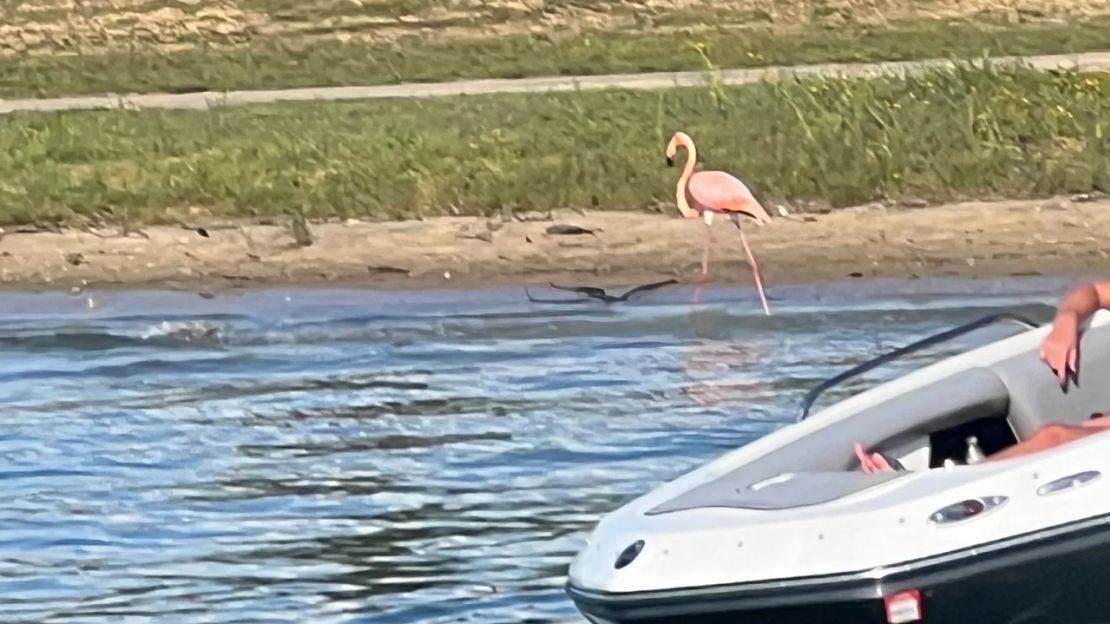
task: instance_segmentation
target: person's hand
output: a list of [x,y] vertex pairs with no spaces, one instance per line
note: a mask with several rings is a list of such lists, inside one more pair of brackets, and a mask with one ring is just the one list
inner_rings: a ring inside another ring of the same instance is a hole
[[1073,315],[1062,315],[1055,322],[1053,328],[1043,343],[1040,352],[1040,356],[1049,366],[1059,379],[1061,386],[1066,385],[1069,374],[1078,375],[1078,355],[1079,335],[1078,328],[1079,322],[1077,317]]
[[856,443],[854,447],[855,453],[860,462],[862,471],[869,474],[894,471],[894,469],[881,454],[877,453],[869,455],[865,452],[861,444]]

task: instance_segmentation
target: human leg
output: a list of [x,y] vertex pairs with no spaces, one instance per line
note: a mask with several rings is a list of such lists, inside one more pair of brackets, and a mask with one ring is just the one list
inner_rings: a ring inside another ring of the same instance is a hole
[[1049,425],[1040,429],[1030,438],[992,455],[986,461],[992,461],[1008,459],[1023,456],[1042,451],[1101,432],[1105,427],[1058,425]]

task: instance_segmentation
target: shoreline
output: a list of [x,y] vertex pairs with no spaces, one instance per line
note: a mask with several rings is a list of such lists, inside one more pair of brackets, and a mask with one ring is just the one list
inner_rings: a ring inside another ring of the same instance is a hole
[[[486,286],[586,285],[620,289],[658,280],[675,279],[684,284],[695,284],[705,228],[701,221],[680,219],[676,214],[565,210],[523,221],[470,217],[433,217],[422,221],[325,223],[310,225],[314,243],[298,247],[288,228],[279,225],[197,224],[207,236],[180,226],[155,226],[122,237],[113,231],[5,232],[0,237],[0,287],[7,289],[81,292],[85,288],[151,287],[207,293],[246,288],[280,286],[337,286],[382,289],[468,288]],[[1110,272],[1110,255],[1100,244],[1110,233],[1110,199],[981,201],[916,208],[869,205],[829,212],[776,217],[770,226],[744,228],[768,286],[874,278],[1057,276]],[[752,280],[738,236],[729,222],[716,222],[708,284],[751,284]]]

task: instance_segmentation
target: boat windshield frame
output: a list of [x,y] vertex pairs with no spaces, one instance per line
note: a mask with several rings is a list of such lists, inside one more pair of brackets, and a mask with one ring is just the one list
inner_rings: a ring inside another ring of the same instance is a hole
[[1029,330],[1037,329],[1043,326],[1028,318],[1014,313],[1005,312],[985,316],[970,322],[927,337],[885,353],[842,372],[821,382],[809,390],[803,399],[798,412],[797,421],[801,422],[810,416],[811,408],[824,392],[848,380],[863,374],[906,355],[953,339],[991,325],[1004,322],[1010,322],[1023,326]]

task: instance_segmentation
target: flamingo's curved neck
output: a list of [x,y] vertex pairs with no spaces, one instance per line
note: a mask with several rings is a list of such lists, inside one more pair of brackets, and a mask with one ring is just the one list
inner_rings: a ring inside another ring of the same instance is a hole
[[697,212],[691,208],[688,202],[686,190],[689,180],[692,175],[696,162],[697,154],[696,149],[692,142],[687,142],[685,146],[687,150],[687,156],[683,171],[677,184],[676,201],[678,209],[685,218],[693,218],[697,217]]

